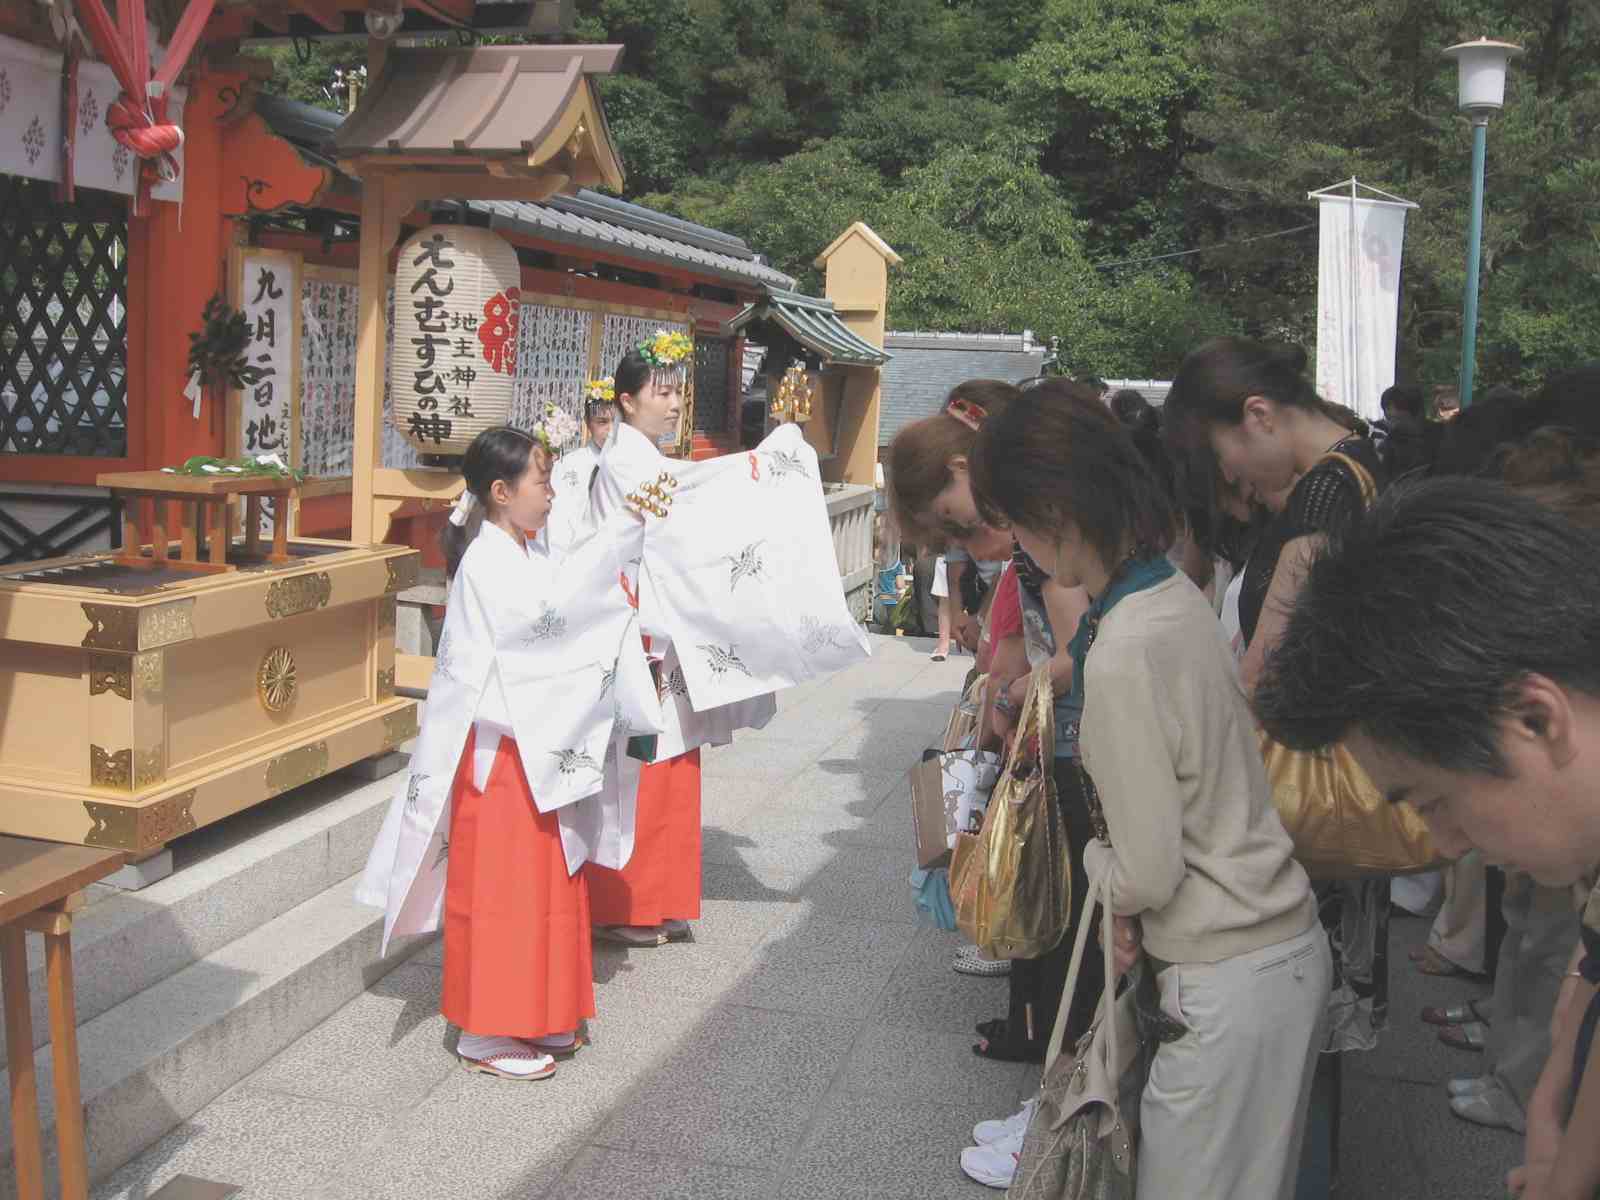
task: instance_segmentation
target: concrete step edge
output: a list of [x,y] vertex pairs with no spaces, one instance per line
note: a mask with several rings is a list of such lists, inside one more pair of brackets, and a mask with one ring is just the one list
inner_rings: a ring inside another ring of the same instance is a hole
[[[330,797],[278,826],[255,833],[141,891],[116,894],[93,903],[76,917],[73,934],[74,970],[80,1026],[313,897],[361,868],[399,776],[361,785],[343,773],[317,782],[295,795],[303,800]],[[30,938],[30,986],[35,1046],[43,1045],[49,1034],[41,938]],[[6,1060],[0,1045],[0,1065]]]
[[[355,878],[351,876],[79,1027],[79,1056],[90,1178],[102,1180],[267,1062],[395,967],[431,943],[416,940],[379,959],[383,913],[357,904],[353,898]],[[54,1172],[54,1105],[49,1046],[36,1052],[35,1063],[50,1171]],[[9,1095],[0,1097],[0,1194],[8,1197],[12,1180]]]

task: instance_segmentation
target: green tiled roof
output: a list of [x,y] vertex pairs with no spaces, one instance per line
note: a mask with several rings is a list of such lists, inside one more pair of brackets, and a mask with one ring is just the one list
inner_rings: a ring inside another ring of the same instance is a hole
[[829,363],[848,365],[883,365],[891,356],[854,334],[839,318],[831,301],[770,288],[766,298],[747,307],[726,325],[727,333],[737,334],[752,324],[766,320],[772,320],[797,341]]

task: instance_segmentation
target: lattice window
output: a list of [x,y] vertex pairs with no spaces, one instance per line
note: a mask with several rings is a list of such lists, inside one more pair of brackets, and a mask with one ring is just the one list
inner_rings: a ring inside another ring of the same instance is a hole
[[694,427],[698,432],[725,433],[729,425],[729,383],[730,357],[733,343],[731,339],[697,338],[695,342]]
[[526,430],[536,424],[548,402],[554,402],[581,421],[584,385],[587,381],[592,318],[588,311],[524,303],[519,327],[517,369],[509,424]]
[[688,332],[688,326],[683,323],[613,314],[606,314],[603,324],[600,363],[600,372],[604,375],[613,374],[623,355],[657,331],[663,329],[679,332]]
[[126,332],[127,219],[125,199],[81,188],[75,205],[58,205],[48,183],[0,175],[0,453],[126,457],[127,451]]

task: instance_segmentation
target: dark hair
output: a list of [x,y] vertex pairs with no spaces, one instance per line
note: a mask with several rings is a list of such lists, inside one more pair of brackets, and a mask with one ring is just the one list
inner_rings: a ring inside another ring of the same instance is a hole
[[[886,472],[890,506],[902,530],[919,541],[942,545],[945,535],[927,526],[924,518],[940,493],[952,482],[949,461],[959,455],[971,459],[979,434],[968,425],[944,411],[905,426],[896,434],[887,451]],[[1022,392],[1016,385],[992,379],[977,379],[960,383],[950,391],[945,404],[957,399],[983,408],[989,422],[1008,409]]]
[[463,526],[447,522],[440,534],[440,542],[446,561],[447,576],[454,577],[467,548],[480,530],[482,521],[491,504],[490,492],[495,481],[502,480],[512,485],[521,478],[536,453],[548,457],[542,443],[523,431],[507,427],[494,427],[481,431],[468,447],[462,463],[462,474],[467,488],[478,501],[478,506]]
[[1312,749],[1338,742],[1354,731],[1425,763],[1451,770],[1506,775],[1498,727],[1515,706],[1518,686],[1529,673],[1542,674],[1578,691],[1600,697],[1600,539],[1535,500],[1489,480],[1456,477],[1398,484],[1386,490],[1367,514],[1352,519],[1311,565],[1281,641],[1270,657],[1253,703],[1268,733],[1293,748]]
[[1108,406],[1119,421],[1126,425],[1135,426],[1144,422],[1153,411],[1153,407],[1142,393],[1134,389],[1124,388],[1115,392],[1109,397]]
[[1187,446],[1204,445],[1209,426],[1240,424],[1245,400],[1254,394],[1265,397],[1280,405],[1315,412],[1324,407],[1305,371],[1308,357],[1302,347],[1289,343],[1270,343],[1234,337],[1218,337],[1205,343],[1184,357],[1163,406],[1168,437]]
[[1381,396],[1381,407],[1386,411],[1391,409],[1412,417],[1420,422],[1425,418],[1425,399],[1421,386],[1397,384],[1385,389]]
[[619,397],[624,394],[636,396],[639,391],[650,379],[653,370],[652,366],[643,356],[637,348],[627,351],[619,361],[613,376],[615,394]]
[[1140,553],[1165,552],[1173,537],[1173,513],[1157,474],[1130,435],[1089,388],[1055,378],[1021,393],[1003,412],[985,422],[972,458],[973,491],[981,516],[992,525],[1019,524],[1037,530],[1057,529],[1069,520],[1101,556],[1108,568],[1115,568],[1129,544]]
[[1518,446],[1504,448],[1499,456],[1499,470],[1502,478],[1513,490],[1537,500],[1578,524],[1600,533],[1600,443],[1568,430],[1544,427]]
[[1495,474],[1495,457],[1502,448],[1522,441],[1542,423],[1537,408],[1513,389],[1498,387],[1489,390],[1476,402],[1461,411],[1444,429],[1433,466],[1433,474]]

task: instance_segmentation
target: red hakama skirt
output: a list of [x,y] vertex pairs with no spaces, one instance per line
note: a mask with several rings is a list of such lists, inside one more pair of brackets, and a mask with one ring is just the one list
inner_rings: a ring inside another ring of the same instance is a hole
[[629,862],[620,872],[588,863],[583,872],[588,876],[590,916],[596,925],[653,926],[670,919],[694,920],[700,917],[701,879],[701,770],[699,748],[689,753],[642,767],[638,793],[634,848]]
[[502,737],[484,791],[475,789],[473,774],[474,733],[470,734],[453,785],[444,910],[444,966],[441,1007],[446,1020],[475,1035],[534,1038],[576,1030],[582,1020],[595,1015],[589,905],[584,872],[568,875],[556,814],[537,811],[514,740]]

